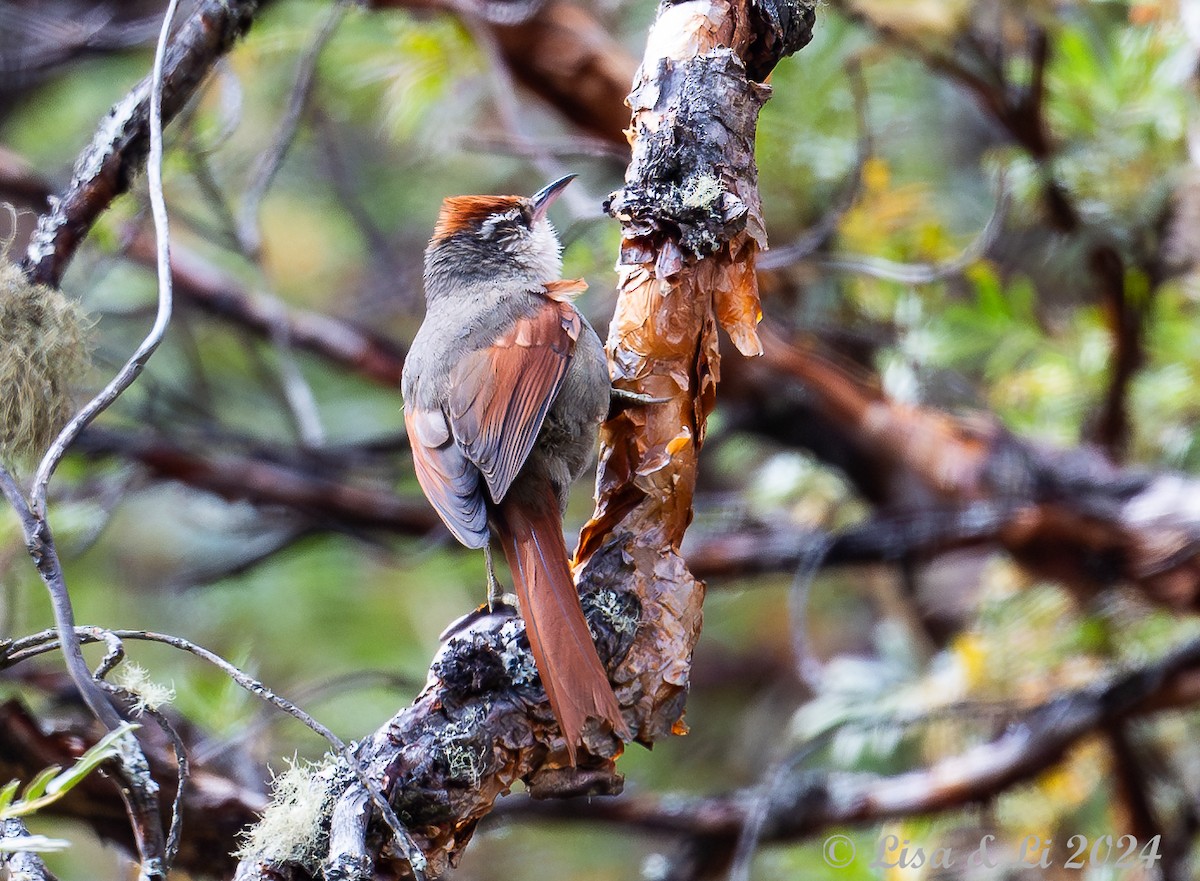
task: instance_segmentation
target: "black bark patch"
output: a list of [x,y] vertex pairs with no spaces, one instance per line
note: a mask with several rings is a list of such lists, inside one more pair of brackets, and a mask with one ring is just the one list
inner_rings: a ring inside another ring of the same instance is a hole
[[[638,127],[630,169],[635,178],[604,203],[609,214],[625,223],[626,237],[651,237],[660,232],[678,240],[684,249],[699,257],[717,250],[745,228],[750,207],[734,191],[757,184],[753,152],[756,121],[770,89],[747,80],[745,67],[731,49],[719,49],[684,61],[660,60],[657,73],[644,79],[628,98]],[[638,115],[648,109],[662,124],[652,131]]]

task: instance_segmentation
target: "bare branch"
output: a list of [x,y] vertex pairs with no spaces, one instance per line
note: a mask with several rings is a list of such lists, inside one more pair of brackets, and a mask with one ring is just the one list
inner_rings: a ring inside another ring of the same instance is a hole
[[533,139],[525,137],[471,135],[464,139],[462,146],[469,151],[495,153],[531,159],[549,156],[558,158],[577,157],[608,160],[624,164],[627,159],[627,151],[598,138],[584,135]]
[[261,252],[260,213],[261,203],[280,168],[298,132],[301,119],[314,86],[317,67],[322,51],[334,35],[348,8],[348,0],[337,0],[315,32],[297,64],[286,108],[271,145],[259,157],[250,175],[239,213],[238,234],[247,255],[257,258]]
[[[115,198],[128,190],[150,148],[150,81],[148,77],[112,109],[77,162],[71,184],[40,219],[36,233],[30,241],[23,267],[31,280],[56,286],[82,239]],[[204,0],[175,36],[163,70],[162,104],[163,122],[170,121],[182,108],[219,57],[226,53],[248,28],[254,15],[265,3],[254,0]]]
[[1119,462],[1124,458],[1132,433],[1128,398],[1133,380],[1146,361],[1145,342],[1146,325],[1152,310],[1156,288],[1152,285],[1143,297],[1129,290],[1130,282],[1124,260],[1115,246],[1099,243],[1091,249],[1089,267],[1097,284],[1098,294],[1112,341],[1109,376],[1099,411],[1085,428],[1085,437],[1103,448],[1114,461]]
[[807,347],[789,344],[770,331],[762,366],[801,385],[811,406],[875,465],[879,505],[913,513],[987,502],[998,507],[987,518],[1000,514],[1002,522],[981,522],[973,540],[983,540],[994,526],[996,540],[1027,568],[1088,595],[1124,580],[1136,586],[1152,600],[1177,609],[1194,609],[1200,601],[1200,512],[1195,503],[1200,487],[1196,479],[1182,474],[1118,468],[1094,447],[1060,449],[1021,439],[1004,430],[995,419],[957,417],[929,408],[910,406],[889,400],[878,388]]
[[[486,58],[490,71],[488,78],[494,103],[505,132],[513,141],[529,150],[533,164],[546,180],[561,178],[567,170],[554,155],[536,149],[536,142],[526,135],[512,73],[502,54],[498,40],[493,30],[484,22],[472,16],[464,16],[464,20]],[[600,216],[596,206],[596,201],[583,191],[570,188],[560,198],[577,220]]]
[[858,129],[856,155],[846,183],[832,205],[814,226],[786,245],[771,248],[759,258],[758,265],[760,269],[768,270],[780,268],[804,260],[821,248],[834,236],[841,221],[853,206],[861,191],[863,171],[874,150],[868,111],[866,86],[860,63],[856,60],[846,65],[847,74],[851,84]]
[[168,43],[168,36],[179,0],[170,0],[157,46],[150,84],[148,119],[149,133],[149,150],[148,171],[150,200],[156,236],[156,265],[158,281],[158,305],[154,323],[150,331],[116,376],[64,427],[43,457],[35,474],[31,496],[31,508],[35,516],[42,520],[45,516],[47,488],[52,475],[69,447],[90,422],[106,409],[134,382],[164,338],[172,316],[173,292],[170,266],[169,221],[163,192],[162,171],[163,149],[163,106],[164,66]]
[[24,851],[9,851],[5,849],[5,840],[17,840],[29,838],[29,832],[23,821],[16,818],[3,820],[0,824],[0,865],[7,868],[9,877],[23,881],[57,881],[56,876],[46,867],[44,862],[36,852]]
[[[1027,712],[1000,736],[925,768],[890,777],[822,771],[798,771],[781,777],[772,794],[762,832],[763,841],[789,841],[811,837],[826,830],[849,825],[867,825],[895,818],[933,814],[982,803],[1058,764],[1073,746],[1111,723],[1159,708],[1162,696],[1172,691],[1181,677],[1194,674],[1200,663],[1200,641],[1192,640],[1165,654],[1159,661],[1115,674],[1092,686],[1073,691]],[[500,817],[529,817],[541,819],[603,821],[636,826],[640,831],[674,836],[736,840],[754,807],[754,799],[742,793],[721,797],[669,797],[551,803],[511,800],[496,813]]]
[[147,467],[156,477],[180,481],[228,499],[244,499],[263,505],[281,505],[294,509],[315,525],[384,529],[405,535],[426,535],[439,529],[440,523],[435,513],[419,498],[405,498],[383,488],[342,483],[312,468],[307,469],[270,458],[198,451],[164,437],[121,433],[91,428],[79,441],[80,450],[91,455],[117,455]]
[[863,255],[839,254],[814,258],[814,262],[822,268],[853,272],[884,280],[913,285],[930,284],[959,274],[983,257],[1000,236],[1012,199],[1002,171],[996,184],[999,191],[994,211],[980,233],[961,253],[946,261],[938,263],[901,263],[882,258]]
[[[187,794],[187,784],[190,774],[190,767],[186,747],[180,735],[165,714],[153,707],[142,706],[137,709],[137,714],[149,716],[157,725],[171,743],[176,763],[176,789],[172,802],[170,823],[165,843],[163,856],[164,874],[169,873],[178,855],[182,839],[184,804]],[[112,694],[123,698],[136,705],[138,701],[137,696],[127,690],[102,681],[102,686]],[[99,682],[102,678],[98,673],[96,677]]]
[[[398,387],[403,364],[403,349],[397,344],[381,336],[318,313],[295,309],[280,308],[278,302],[247,290],[234,280],[197,257],[177,248],[173,257],[172,268],[181,299],[210,314],[235,323],[264,338],[271,339],[283,326],[292,347],[313,353],[390,387]],[[138,262],[146,263],[150,260],[149,242],[139,236],[131,243],[128,254]]]

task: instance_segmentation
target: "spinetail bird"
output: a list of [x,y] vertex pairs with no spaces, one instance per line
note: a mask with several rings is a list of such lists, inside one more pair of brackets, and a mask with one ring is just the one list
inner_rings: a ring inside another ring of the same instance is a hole
[[575,175],[567,175],[531,196],[459,196],[445,199],[424,258],[426,314],[405,361],[402,384],[405,422],[419,484],[444,523],[464,546],[486,550],[490,606],[501,594],[492,569],[489,542],[497,540],[509,565],[534,659],[573,765],[587,719],[596,717],[625,739],[631,737],[594,644],[571,573],[561,525],[570,487],[591,463],[598,426],[608,411],[612,389],[601,340],[571,302],[587,285],[581,280],[561,280],[561,245],[545,213]]

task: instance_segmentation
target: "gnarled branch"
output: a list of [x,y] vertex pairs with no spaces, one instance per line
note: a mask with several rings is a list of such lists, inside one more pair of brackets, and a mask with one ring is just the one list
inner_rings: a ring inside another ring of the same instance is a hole
[[[634,87],[633,157],[624,188],[609,204],[623,226],[620,297],[609,343],[611,368],[625,386],[671,400],[618,413],[604,427],[598,509],[580,540],[578,582],[604,661],[608,664],[628,720],[643,743],[680,731],[692,647],[698,634],[703,588],[687,571],[677,550],[691,516],[697,453],[715,397],[718,318],[744,352],[757,352],[754,256],[764,240],[752,157],[757,112],[768,91],[759,82],[779,59],[803,46],[811,36],[813,4],[695,0],[661,7]],[[565,749],[531,664],[520,620],[502,610],[470,617],[448,640],[432,664],[428,685],[416,701],[359,746],[358,758],[386,787],[437,874],[452,865],[497,797],[523,778],[535,795],[612,792],[621,786],[613,765],[621,745],[610,735],[593,730],[585,736],[588,755],[577,769],[567,767]],[[295,868],[250,859],[239,867],[239,879],[294,876]],[[347,860],[331,853],[330,863],[365,873],[360,847]],[[668,133],[685,128],[690,137],[674,142]],[[347,788],[338,803],[356,801],[358,794]],[[374,853],[377,873],[387,857]]]

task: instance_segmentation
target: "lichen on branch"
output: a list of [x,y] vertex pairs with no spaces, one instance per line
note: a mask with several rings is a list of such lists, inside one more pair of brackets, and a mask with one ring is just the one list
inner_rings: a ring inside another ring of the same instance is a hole
[[[766,243],[754,159],[755,127],[770,89],[749,75],[765,76],[779,59],[809,42],[814,13],[812,4],[789,3],[765,17],[754,3],[691,0],[661,7],[630,97],[632,158],[623,189],[611,196],[606,207],[623,225],[618,268],[620,293],[609,335],[610,370],[617,386],[668,402],[623,409],[602,426],[597,511],[583,532],[578,553],[581,583],[604,583],[601,562],[617,554],[629,570],[623,589],[634,591],[643,610],[637,641],[614,675],[620,699],[634,702],[641,740],[647,742],[686,730],[682,718],[692,652],[700,630],[704,588],[688,571],[678,550],[691,519],[698,457],[719,379],[718,321],[744,355],[762,353],[755,328],[761,316],[755,272],[755,255]],[[775,27],[778,20],[804,26]]]
[[5,391],[0,397],[0,462],[12,463],[40,456],[69,418],[73,408],[73,385],[85,375],[89,364],[88,343],[90,323],[77,303],[55,288],[30,282],[14,264],[0,260],[0,387]]
[[[683,730],[682,716],[693,648],[699,633],[704,586],[691,576],[678,552],[691,512],[699,446],[715,399],[719,356],[716,329],[719,319],[743,352],[757,354],[758,301],[753,257],[765,243],[753,156],[756,116],[769,91],[760,81],[780,58],[808,42],[814,15],[812,2],[779,3],[769,11],[751,0],[692,1],[661,6],[631,95],[633,156],[623,190],[610,200],[610,209],[623,223],[619,301],[610,334],[610,369],[617,384],[666,401],[628,406],[603,427],[597,510],[581,537],[576,575],[584,607],[629,724],[644,744]],[[382,784],[397,812],[428,858],[427,873],[435,877],[456,863],[479,821],[519,779],[537,796],[614,793],[621,787],[614,763],[622,744],[600,728],[585,732],[586,756],[572,769],[542,689],[533,675],[521,620],[499,608],[494,614],[476,613],[455,626],[432,664],[426,686],[415,702],[358,745],[358,761]],[[325,863],[367,878],[390,860],[373,823],[361,833],[331,835],[346,851],[333,848]],[[243,861],[238,879],[281,877],[297,867],[271,864],[260,856]],[[324,822],[359,816],[357,793],[347,787]]]

